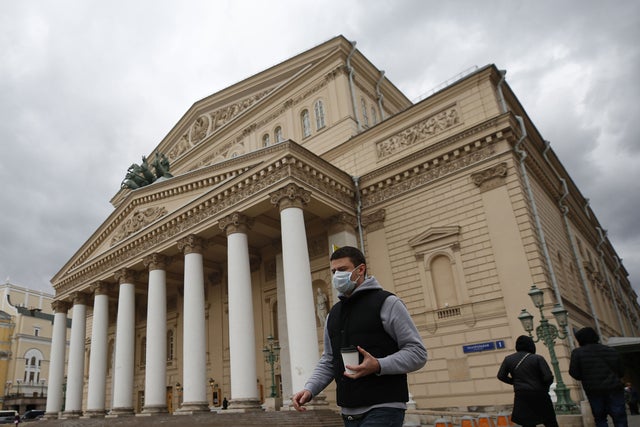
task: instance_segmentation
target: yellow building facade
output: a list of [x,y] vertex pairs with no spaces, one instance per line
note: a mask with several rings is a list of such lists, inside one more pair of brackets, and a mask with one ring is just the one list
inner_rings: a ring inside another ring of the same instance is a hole
[[[53,295],[45,292],[33,290],[7,282],[0,285],[0,379],[3,385],[0,397],[3,409],[13,409],[22,414],[29,409],[45,409],[53,322],[53,311],[51,306]],[[68,319],[67,326],[71,325]]]
[[[499,364],[514,348],[515,337],[524,333],[519,317],[524,309],[541,319],[528,294],[533,284],[545,293],[544,315],[549,318],[556,303],[569,312],[568,330],[595,325],[605,341],[611,337],[638,337],[640,308],[623,265],[588,204],[495,65],[485,65],[414,105],[349,41],[339,36],[195,103],[139,165],[134,165],[112,200],[114,211],[51,280],[55,290],[55,315],[47,413],[52,418],[64,407],[64,416],[204,411],[228,398],[232,410],[260,410],[271,387],[272,372],[262,353],[270,335],[277,340],[281,351],[273,373],[283,408],[311,372],[322,351],[322,310],[328,309],[323,300],[335,301],[328,264],[332,246],[360,246],[367,256],[369,273],[404,300],[428,348],[429,360],[424,369],[408,376],[415,408],[480,411],[511,406],[513,390],[495,379]],[[555,352],[572,400],[583,400],[579,384],[568,376],[568,357],[574,344],[571,338],[557,341]],[[74,313],[68,353],[54,329]],[[332,385],[321,401],[335,407]],[[145,185],[141,168],[154,174]],[[549,351],[539,342],[537,351],[549,358]]]

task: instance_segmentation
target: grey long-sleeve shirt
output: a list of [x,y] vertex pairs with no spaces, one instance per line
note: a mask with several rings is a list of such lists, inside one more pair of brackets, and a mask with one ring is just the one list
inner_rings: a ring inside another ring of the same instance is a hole
[[[403,374],[415,371],[423,367],[427,360],[427,352],[419,333],[404,303],[393,294],[385,300],[379,312],[384,330],[395,340],[398,346],[398,351],[385,357],[377,359],[381,369],[379,375],[388,375]],[[321,357],[312,374],[303,387],[308,390],[315,396],[328,386],[334,378],[333,373],[332,362],[334,355],[327,327],[328,319],[324,331],[324,350]],[[385,407],[406,408],[406,402],[391,402],[368,407],[354,408],[342,408],[342,413],[349,415],[363,413],[375,407]],[[374,277],[370,276],[359,286],[355,289],[354,293],[370,289],[383,289]]]

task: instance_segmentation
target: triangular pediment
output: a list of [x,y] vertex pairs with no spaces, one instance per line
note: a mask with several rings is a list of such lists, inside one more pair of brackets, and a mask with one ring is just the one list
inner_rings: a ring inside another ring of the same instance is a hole
[[444,227],[432,227],[410,240],[409,243],[412,247],[416,248],[424,246],[432,246],[447,242],[453,238],[457,240],[460,232],[460,226],[446,226]]

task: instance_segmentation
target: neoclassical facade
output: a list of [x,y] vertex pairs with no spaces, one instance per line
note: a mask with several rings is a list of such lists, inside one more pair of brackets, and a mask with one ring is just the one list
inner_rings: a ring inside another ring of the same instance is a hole
[[[603,337],[638,336],[640,310],[623,265],[594,214],[551,148],[535,128],[499,70],[492,64],[479,69],[414,105],[351,42],[339,36],[195,103],[146,157],[165,155],[172,175],[132,189],[125,185],[112,198],[113,212],[53,278],[55,315],[47,407],[48,416],[87,416],[199,412],[218,406],[225,396],[234,410],[259,410],[270,390],[272,373],[264,355],[269,336],[276,339],[280,349],[273,376],[284,407],[310,374],[322,352],[322,317],[334,299],[328,265],[332,246],[354,245],[364,249],[370,273],[405,301],[429,350],[427,367],[409,376],[410,390],[417,409],[446,408],[469,410],[510,405],[513,391],[495,379],[499,363],[513,348],[516,337],[524,333],[518,317],[524,307],[537,314],[527,293],[533,283],[544,292],[546,314],[557,302],[569,311],[570,327],[596,326]],[[555,350],[573,400],[582,400],[578,385],[566,373],[573,340],[559,340]],[[69,313],[74,313],[68,352],[63,325]],[[316,403],[335,405],[332,385]],[[541,343],[538,352],[548,355]]]

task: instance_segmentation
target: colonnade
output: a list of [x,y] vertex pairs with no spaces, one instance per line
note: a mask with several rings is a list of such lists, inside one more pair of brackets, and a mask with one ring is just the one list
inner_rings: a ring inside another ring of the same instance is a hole
[[[62,407],[67,313],[72,304],[73,312],[63,417],[134,415],[135,290],[133,269],[123,268],[113,274],[118,283],[118,297],[113,375],[112,405],[108,414],[105,408],[108,352],[107,333],[109,314],[107,283],[98,280],[90,286],[93,296],[93,315],[86,408],[83,413],[84,363],[88,294],[76,291],[66,300],[57,300],[53,303],[54,317],[51,358],[45,418],[57,418]],[[311,275],[302,207],[309,201],[309,192],[291,184],[271,194],[271,201],[280,209],[285,303],[290,372],[283,372],[294,391],[300,389],[314,368],[319,356]],[[256,356],[248,235],[253,220],[239,212],[220,219],[219,226],[227,235],[229,341],[230,363],[231,409],[253,410],[261,408],[256,382]],[[177,240],[177,246],[184,256],[183,358],[183,400],[177,412],[190,413],[209,410],[207,393],[205,296],[203,240],[194,234]],[[148,286],[144,404],[142,413],[167,413],[166,323],[167,319],[166,255],[154,253],[145,257],[143,261],[149,272]]]

